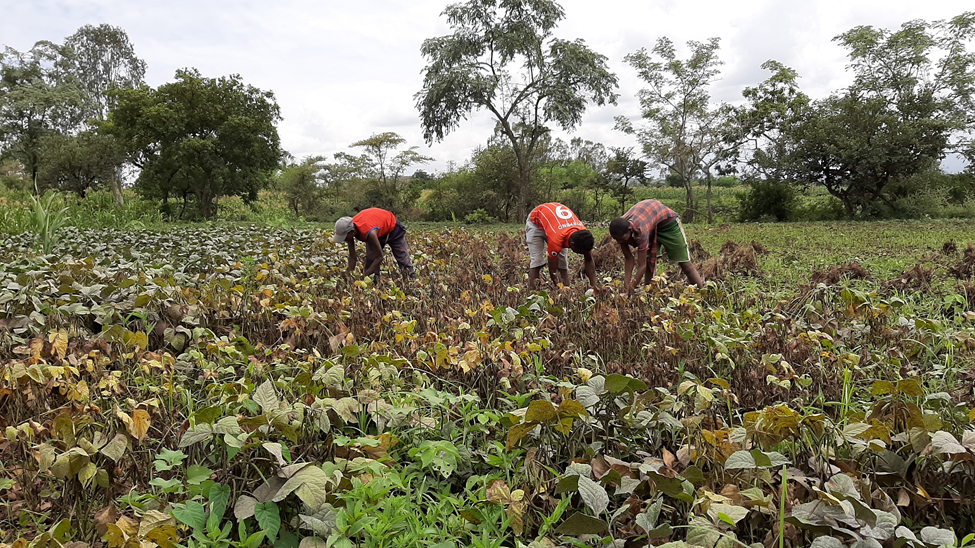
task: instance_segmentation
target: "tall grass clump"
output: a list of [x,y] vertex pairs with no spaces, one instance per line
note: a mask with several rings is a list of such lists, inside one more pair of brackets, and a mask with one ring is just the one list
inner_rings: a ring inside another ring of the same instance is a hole
[[69,218],[67,214],[68,208],[64,206],[59,195],[55,192],[49,192],[41,197],[32,197],[32,208],[30,213],[29,222],[30,229],[35,233],[39,241],[41,248],[45,254],[49,254],[58,241],[58,231],[68,224]]

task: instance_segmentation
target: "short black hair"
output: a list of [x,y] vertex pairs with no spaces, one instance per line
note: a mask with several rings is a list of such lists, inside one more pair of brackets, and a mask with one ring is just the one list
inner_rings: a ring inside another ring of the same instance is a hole
[[622,217],[619,217],[614,219],[610,222],[609,229],[611,235],[614,239],[624,235],[630,230],[630,221]]
[[574,251],[583,252],[591,251],[594,248],[595,242],[594,238],[590,231],[583,229],[574,232],[570,235],[568,241],[570,246]]

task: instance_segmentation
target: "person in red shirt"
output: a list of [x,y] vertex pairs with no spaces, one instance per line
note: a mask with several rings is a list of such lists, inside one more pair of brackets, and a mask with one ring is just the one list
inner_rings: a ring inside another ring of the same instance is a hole
[[595,267],[591,252],[594,246],[594,238],[585,226],[569,208],[559,203],[544,203],[532,210],[526,223],[526,238],[531,259],[529,273],[529,286],[536,289],[539,285],[539,274],[543,266],[547,264],[552,281],[557,285],[561,282],[565,286],[569,286],[568,266],[566,248],[584,256],[584,268],[591,287],[596,288]]
[[352,272],[356,268],[357,258],[355,239],[365,242],[366,249],[363,276],[374,275],[377,282],[384,256],[383,249],[388,244],[403,275],[409,278],[416,278],[416,273],[406,243],[406,229],[391,212],[378,208],[369,208],[359,212],[353,217],[342,217],[336,221],[334,243],[347,242],[349,251],[348,272]]
[[[611,221],[609,228],[611,236],[619,245],[624,256],[625,289],[630,293],[639,285],[642,277],[645,284],[649,284],[654,275],[659,245],[663,244],[669,260],[677,262],[691,284],[703,287],[703,280],[691,260],[685,233],[677,213],[657,200],[648,199],[635,204],[622,216]],[[637,248],[637,257],[635,262],[630,247]],[[634,264],[637,270],[633,274]]]

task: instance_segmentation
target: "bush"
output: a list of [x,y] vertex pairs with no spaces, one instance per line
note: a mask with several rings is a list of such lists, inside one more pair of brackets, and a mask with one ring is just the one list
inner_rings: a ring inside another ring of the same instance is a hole
[[749,182],[750,188],[747,192],[739,193],[739,220],[744,221],[787,221],[793,219],[793,214],[798,202],[798,195],[796,189],[786,182],[758,180]]
[[489,216],[483,209],[478,209],[473,212],[465,216],[464,220],[465,224],[491,224],[497,221],[493,217]]

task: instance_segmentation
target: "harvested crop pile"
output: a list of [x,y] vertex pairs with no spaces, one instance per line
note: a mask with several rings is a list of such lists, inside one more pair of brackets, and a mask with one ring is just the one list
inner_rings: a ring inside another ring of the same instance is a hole
[[724,280],[729,274],[759,277],[763,275],[757,264],[755,249],[751,246],[739,245],[729,239],[722,247],[719,256],[708,259],[700,268],[700,273],[705,280]]
[[969,279],[975,276],[975,245],[969,244],[967,248],[965,249],[962,260],[948,269],[952,275],[959,279]]
[[957,253],[957,246],[954,240],[949,240],[943,244],[942,249],[942,253],[945,255],[953,255]]
[[692,240],[689,244],[689,248],[690,256],[693,261],[700,262],[704,261],[710,258],[710,253],[707,252],[699,240]]
[[882,284],[883,289],[906,290],[929,290],[934,276],[934,271],[933,267],[927,267],[917,264],[912,268],[903,272],[894,278],[887,281]]
[[872,278],[865,268],[859,263],[850,262],[843,265],[832,265],[827,269],[814,272],[810,277],[810,282],[813,286],[822,283],[828,285],[834,285],[840,282],[842,278],[853,279],[863,279],[870,280]]

